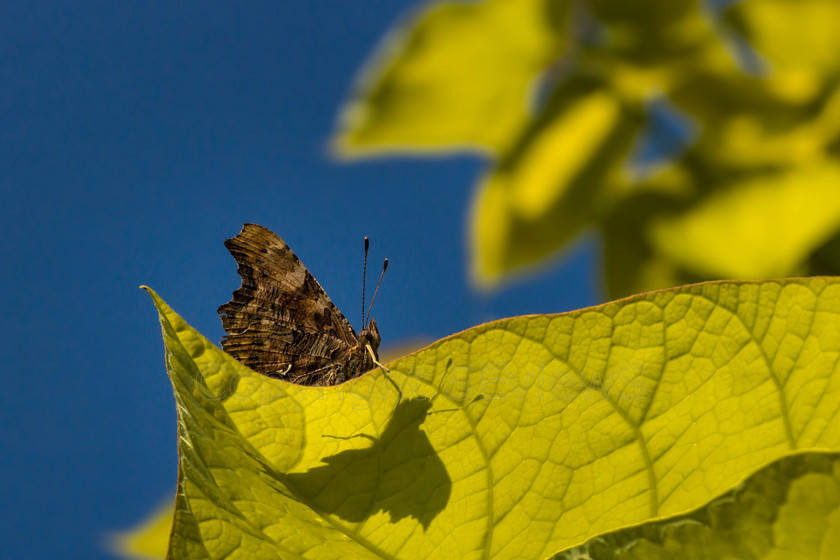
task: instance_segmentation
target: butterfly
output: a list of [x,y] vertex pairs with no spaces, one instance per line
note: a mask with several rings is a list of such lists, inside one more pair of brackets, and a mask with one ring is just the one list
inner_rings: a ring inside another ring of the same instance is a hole
[[[255,224],[245,224],[238,235],[224,242],[236,261],[243,285],[233,293],[232,300],[218,308],[226,335],[221,342],[223,349],[239,361],[254,370],[270,377],[286,379],[298,384],[321,386],[338,384],[379,366],[378,353],[381,337],[375,321],[371,318],[358,334],[311,274],[283,240],[269,229]],[[365,265],[366,269],[368,241],[365,237]],[[362,305],[364,321],[364,299]]]

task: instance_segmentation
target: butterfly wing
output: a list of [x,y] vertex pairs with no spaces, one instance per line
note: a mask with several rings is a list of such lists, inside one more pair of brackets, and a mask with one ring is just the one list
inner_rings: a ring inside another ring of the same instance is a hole
[[218,309],[226,334],[222,342],[223,349],[238,360],[256,371],[270,375],[289,371],[294,380],[308,384],[305,375],[312,374],[315,378],[332,377],[330,368],[341,368],[351,354],[357,353],[360,347],[357,335],[347,320],[331,301],[320,285],[281,238],[266,228],[255,224],[245,224],[239,235],[224,242],[238,264],[242,286],[233,293],[233,299]]

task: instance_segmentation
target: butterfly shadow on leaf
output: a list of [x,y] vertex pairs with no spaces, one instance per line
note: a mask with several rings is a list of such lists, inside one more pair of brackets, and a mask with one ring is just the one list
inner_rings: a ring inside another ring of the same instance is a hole
[[431,522],[447,505],[451,492],[451,480],[444,465],[424,431],[420,429],[433,403],[427,398],[415,398],[400,402],[379,438],[363,435],[372,442],[371,447],[344,451],[322,459],[325,465],[313,468],[304,473],[292,473],[285,477],[290,487],[320,512],[334,515],[348,522],[359,523],[379,511],[389,512],[392,524],[406,517],[413,517],[427,530]]

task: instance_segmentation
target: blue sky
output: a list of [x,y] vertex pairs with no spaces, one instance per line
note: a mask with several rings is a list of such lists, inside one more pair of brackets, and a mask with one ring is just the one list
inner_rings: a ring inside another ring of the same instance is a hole
[[0,473],[4,480],[0,527],[5,558],[109,558],[101,543],[108,532],[129,527],[172,494],[176,476],[175,414],[155,310],[139,284],[149,284],[191,324],[215,342],[223,335],[216,309],[240,285],[234,262],[222,244],[246,222],[257,222],[281,234],[355,326],[359,325],[363,235],[370,236],[374,277],[386,255],[392,261],[374,310],[386,346],[418,336],[433,340],[494,318],[531,313],[559,312],[597,303],[600,297],[596,242],[583,242],[557,267],[491,295],[472,292],[466,276],[465,218],[472,188],[485,163],[474,157],[388,159],[349,164],[330,161],[325,148],[337,114],[359,68],[387,28],[416,3],[402,0],[205,2],[73,2],[5,0],[0,10],[0,165],[3,310],[3,389],[0,393]]

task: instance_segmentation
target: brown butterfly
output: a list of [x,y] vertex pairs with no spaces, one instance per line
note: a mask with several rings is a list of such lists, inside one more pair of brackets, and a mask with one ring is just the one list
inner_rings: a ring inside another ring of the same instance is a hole
[[[379,366],[378,353],[381,338],[375,321],[371,319],[358,335],[315,279],[282,239],[267,228],[254,224],[245,224],[237,236],[226,241],[225,245],[236,260],[243,285],[233,293],[233,299],[218,309],[226,334],[221,343],[224,350],[251,369],[272,377],[286,379],[299,384],[321,386],[338,384]],[[365,238],[365,268],[368,242]]]

